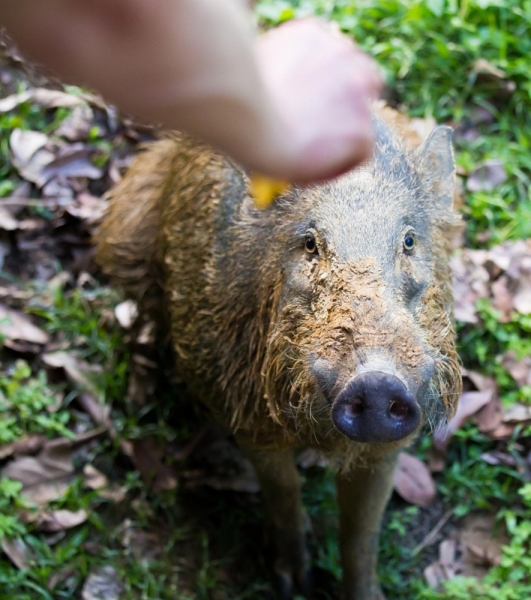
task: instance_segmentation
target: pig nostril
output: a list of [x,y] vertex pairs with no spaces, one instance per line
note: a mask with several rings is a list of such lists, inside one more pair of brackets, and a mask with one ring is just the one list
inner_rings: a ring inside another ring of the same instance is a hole
[[345,414],[347,417],[354,418],[360,415],[365,411],[365,407],[362,400],[359,397],[355,397],[352,402],[345,406]]
[[400,401],[393,400],[390,405],[389,414],[391,418],[397,421],[402,421],[406,419],[409,415],[409,411],[408,406],[404,403]]

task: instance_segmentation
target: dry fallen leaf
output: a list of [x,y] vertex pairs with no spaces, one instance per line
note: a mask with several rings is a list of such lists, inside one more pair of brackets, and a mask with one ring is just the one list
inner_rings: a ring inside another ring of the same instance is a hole
[[84,486],[90,489],[96,490],[101,489],[107,487],[109,483],[107,477],[90,464],[86,464],[83,469],[84,479]]
[[164,452],[157,444],[153,438],[140,438],[133,441],[133,452],[132,459],[135,466],[139,471],[145,483],[155,491],[174,489],[177,485],[178,480],[176,471],[171,467],[165,464],[163,461]]
[[41,187],[46,183],[47,179],[43,176],[43,172],[46,166],[54,160],[54,154],[45,148],[49,138],[44,134],[36,131],[28,131],[16,129],[12,133],[10,139],[10,145],[13,164],[23,178]]
[[505,440],[512,437],[516,426],[515,424],[502,423],[495,429],[488,432],[489,438],[496,440]]
[[100,393],[92,379],[95,374],[101,372],[101,366],[91,364],[81,359],[74,352],[60,351],[48,353],[43,354],[41,358],[46,365],[56,368],[63,368],[68,378],[82,389],[95,398],[100,398]]
[[456,320],[467,323],[478,323],[478,318],[476,312],[476,304],[478,299],[488,297],[489,292],[488,287],[489,275],[483,264],[487,256],[486,251],[479,255],[480,250],[475,253],[464,251],[461,256],[453,256],[450,262],[453,273],[454,311]]
[[491,451],[493,452],[483,453],[480,458],[489,464],[494,465],[498,465],[517,466],[518,462],[515,457],[511,455],[504,452],[498,451]]
[[96,425],[101,426],[110,431],[112,436],[113,429],[110,415],[111,410],[109,405],[104,404],[90,395],[82,392],[78,397],[78,402],[91,418]]
[[72,451],[70,443],[65,444],[63,438],[48,443],[36,458],[26,456],[14,459],[2,469],[2,476],[21,482],[23,485],[21,493],[24,498],[33,504],[44,505],[51,501],[63,497],[73,478],[74,468],[72,460]]
[[460,570],[460,564],[456,559],[456,541],[453,539],[447,539],[442,541],[439,547],[439,559],[427,567],[424,571],[424,576],[429,586],[435,589],[439,589],[441,584],[454,578]]
[[498,160],[489,160],[477,165],[468,178],[466,184],[467,189],[474,192],[481,191],[492,191],[507,180],[507,175],[503,163]]
[[517,403],[505,409],[503,416],[503,423],[519,423],[529,421],[531,420],[531,405],[525,405]]
[[43,186],[41,191],[43,199],[52,199],[56,201],[57,206],[63,206],[68,207],[74,200],[75,192],[70,182],[67,180],[52,179]]
[[31,562],[34,558],[32,551],[24,541],[22,538],[9,539],[4,536],[1,542],[1,547],[3,551],[17,568],[21,570],[27,570],[30,566]]
[[38,521],[38,529],[42,531],[51,532],[56,532],[75,527],[85,522],[88,518],[88,514],[85,510],[81,509],[77,511],[71,511],[63,509],[61,510],[47,511],[40,514]]
[[84,584],[81,594],[82,600],[119,600],[121,594],[124,588],[123,584],[120,580],[116,569],[110,566],[105,566],[94,571],[89,575]]
[[91,130],[94,125],[94,113],[91,107],[87,104],[82,104],[75,107],[72,112],[60,125],[55,131],[55,136],[61,136],[72,142],[83,141],[87,140]]
[[26,165],[31,158],[36,152],[44,147],[48,142],[48,136],[43,133],[37,131],[17,129],[14,129],[10,138],[10,146],[13,157],[13,162],[17,168]]
[[521,269],[520,275],[516,283],[516,288],[513,300],[514,308],[522,314],[531,314],[531,276],[527,273],[523,273]]
[[76,143],[67,145],[60,149],[59,153],[46,165],[42,172],[41,177],[46,182],[56,178],[62,179],[73,177],[85,177],[91,179],[100,179],[103,174],[103,170],[92,163],[89,158],[95,153],[93,149],[81,143]]
[[7,464],[1,471],[2,476],[19,481],[23,484],[21,492],[22,496],[31,503],[39,506],[43,506],[52,501],[62,498],[72,481],[74,473],[73,456],[73,450],[77,447],[96,439],[104,433],[104,429],[97,429],[78,435],[75,439],[59,438],[46,442],[43,448],[36,457],[24,456],[16,458]]
[[476,82],[489,84],[496,88],[497,95],[504,97],[510,96],[516,89],[516,84],[514,81],[507,79],[505,71],[504,71],[484,58],[479,58],[474,63],[472,73],[476,75]]
[[31,97],[31,92],[25,91],[20,93],[11,95],[4,98],[0,99],[0,114],[6,113],[12,110],[21,104],[28,101]]
[[23,231],[35,230],[43,227],[43,221],[38,219],[31,218],[23,219],[18,219],[13,216],[12,212],[5,207],[0,207],[0,229],[7,231],[14,231],[18,230]]
[[492,390],[492,396],[490,401],[481,408],[473,415],[472,420],[478,427],[481,432],[490,432],[497,428],[501,423],[503,414],[503,406],[498,393],[498,387],[496,381],[493,377],[488,377],[478,372],[462,369],[462,376],[467,379],[480,391]]
[[494,393],[494,389],[488,389],[481,391],[477,391],[463,392],[459,400],[456,413],[447,425],[441,427],[434,433],[434,446],[438,452],[445,452],[452,435],[456,431],[463,425],[468,418],[476,413],[484,406],[491,401]]
[[497,429],[502,422],[503,416],[503,406],[496,389],[491,399],[491,400],[473,416],[472,421],[477,425],[479,430],[484,433],[489,433]]
[[30,101],[44,108],[57,108],[61,107],[68,108],[74,108],[84,104],[85,100],[81,97],[57,90],[42,88],[34,88],[33,90],[29,90],[8,96],[0,100],[0,113],[8,112],[14,109],[22,103]]
[[394,478],[394,489],[403,499],[413,504],[426,508],[432,504],[436,494],[436,488],[432,477],[426,465],[419,459],[405,452],[400,452]]
[[42,447],[45,441],[45,436],[38,434],[29,434],[22,437],[15,441],[6,444],[0,445],[0,460],[4,460],[14,455],[29,455],[37,453]]
[[19,227],[19,222],[11,213],[7,208],[0,206],[0,228],[6,231],[16,231]]
[[98,494],[100,497],[108,500],[115,503],[119,503],[123,501],[127,496],[128,491],[126,486],[121,486],[114,484],[108,488],[100,490]]
[[500,322],[508,322],[514,310],[524,314],[531,314],[531,240],[516,240],[492,247],[489,251],[464,249],[459,256],[454,256],[451,261],[454,279],[455,316],[457,320],[468,323],[477,323],[476,305],[478,299],[486,298],[491,300],[493,306],[502,313],[500,318]]
[[509,351],[500,357],[500,359],[502,364],[520,387],[528,385],[531,385],[531,357],[526,356],[521,359],[517,359],[514,351]]
[[15,302],[18,304],[23,304],[33,297],[34,293],[30,290],[19,289],[16,285],[2,285],[0,288],[0,298],[6,300],[10,300],[9,304]]
[[496,524],[496,518],[492,515],[468,515],[460,527],[459,536],[463,552],[461,560],[462,561],[463,575],[482,578],[492,566],[499,564],[502,552],[502,546],[508,544],[509,539],[505,530],[501,523]]
[[49,340],[49,335],[34,324],[29,316],[19,311],[10,308],[0,303],[0,335],[7,337],[7,342],[12,341],[22,341],[41,345],[46,344]]
[[83,192],[78,194],[74,202],[68,204],[65,208],[66,212],[79,219],[85,221],[88,225],[96,222],[101,218],[105,211],[106,205],[104,200]]
[[462,368],[461,371],[463,377],[469,379],[477,390],[482,391],[492,389],[496,387],[496,382],[494,378],[481,374],[481,373],[464,368]]
[[488,74],[500,79],[504,79],[506,76],[505,72],[491,63],[487,60],[483,58],[479,58],[474,62],[473,69],[474,73],[483,73]]
[[74,567],[70,566],[65,566],[54,572],[50,577],[47,583],[47,589],[52,592],[58,585],[70,578],[76,576],[78,572]]
[[36,88],[32,90],[32,101],[44,108],[57,108],[62,107],[71,109],[82,105],[85,101],[83,97],[77,96],[63,91],[44,88]]
[[504,323],[509,322],[511,318],[511,314],[515,308],[514,305],[513,293],[508,288],[509,281],[507,276],[503,275],[492,283],[491,288],[493,299],[493,304],[494,308],[502,313],[499,319],[499,322]]
[[138,315],[138,310],[137,303],[132,300],[127,300],[122,302],[115,307],[115,315],[118,322],[124,329],[130,329]]
[[160,558],[163,554],[166,541],[162,536],[160,532],[143,530],[134,524],[130,519],[126,519],[122,525],[122,529],[121,542],[125,549],[144,564],[152,562]]

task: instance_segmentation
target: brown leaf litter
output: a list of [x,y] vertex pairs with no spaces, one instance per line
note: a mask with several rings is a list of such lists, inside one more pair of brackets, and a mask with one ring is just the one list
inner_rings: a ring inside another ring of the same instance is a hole
[[164,463],[163,456],[163,451],[157,444],[153,438],[141,438],[132,441],[133,453],[132,458],[133,462],[140,473],[145,484],[155,492],[163,490],[173,489],[177,486],[178,476],[174,468]]
[[74,109],[87,105],[88,102],[94,102],[101,106],[101,99],[90,94],[85,94],[75,95],[58,90],[43,88],[34,88],[0,99],[0,113],[7,113],[15,109],[21,104],[31,102],[45,109],[51,109],[60,107]]
[[477,323],[479,319],[476,310],[476,304],[479,299],[489,299],[495,309],[500,311],[500,322],[509,322],[513,310],[523,314],[531,314],[531,240],[517,240],[496,246],[488,250],[477,250],[463,249],[461,254],[452,257],[452,266],[454,273],[455,316],[457,320],[467,323]]
[[431,475],[427,466],[419,459],[406,452],[400,452],[397,466],[394,477],[394,490],[405,500],[413,504],[426,508],[430,506],[435,499],[436,493],[435,483]]
[[466,182],[466,188],[470,191],[476,192],[481,191],[492,191],[502,184],[507,180],[507,176],[504,165],[500,160],[492,159],[477,164],[473,171],[469,175]]
[[439,547],[439,558],[425,569],[424,576],[429,586],[435,589],[440,589],[442,583],[451,579],[457,575],[462,575],[476,578],[481,581],[491,567],[499,565],[503,546],[509,543],[509,538],[502,523],[498,523],[493,515],[485,514],[474,514],[466,517],[451,537],[442,541]]
[[75,471],[73,461],[74,450],[81,445],[99,438],[106,432],[102,429],[96,429],[79,435],[75,439],[59,438],[45,442],[42,448],[36,456],[19,456],[10,461],[1,471],[2,476],[21,482],[22,486],[21,494],[26,501],[41,508],[54,500],[62,498],[74,478]]
[[3,304],[0,304],[0,336],[5,337],[4,344],[9,347],[12,342],[27,342],[31,344],[43,345],[47,344],[50,338],[46,332],[34,324],[32,318],[26,314],[20,311],[12,309]]
[[83,586],[81,594],[82,600],[119,600],[124,589],[124,585],[120,579],[117,570],[110,566],[104,566],[92,572],[87,578]]
[[26,570],[30,568],[32,560],[34,559],[33,553],[27,544],[20,538],[15,538],[11,539],[4,536],[1,542],[1,548],[2,550],[16,567],[21,570]]
[[101,367],[85,361],[73,351],[58,351],[46,353],[41,356],[41,360],[47,365],[51,367],[64,369],[67,376],[71,381],[92,396],[98,398],[100,394],[98,389],[93,380],[94,375],[101,372]]

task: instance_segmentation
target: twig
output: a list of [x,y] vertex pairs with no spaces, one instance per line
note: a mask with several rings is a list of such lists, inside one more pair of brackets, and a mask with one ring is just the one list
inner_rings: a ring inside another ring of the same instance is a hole
[[451,509],[446,512],[434,527],[418,545],[412,550],[411,555],[413,557],[420,553],[424,548],[428,546],[434,542],[436,537],[440,531],[453,514],[453,509]]
[[58,196],[52,196],[47,198],[39,199],[28,198],[12,196],[1,198],[0,202],[0,206],[29,207],[40,207],[55,208],[67,204],[71,204],[74,198]]

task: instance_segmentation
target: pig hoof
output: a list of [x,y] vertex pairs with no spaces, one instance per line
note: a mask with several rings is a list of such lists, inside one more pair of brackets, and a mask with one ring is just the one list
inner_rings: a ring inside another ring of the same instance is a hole
[[386,600],[386,598],[378,584],[370,585],[361,587],[356,587],[355,589],[351,589],[343,596],[343,600]]
[[276,571],[274,575],[274,586],[279,600],[291,600],[294,596],[294,587],[292,578],[289,573],[285,572]]
[[306,597],[310,597],[312,590],[312,582],[311,569],[307,568],[307,569],[300,570],[294,574],[278,569],[275,570],[274,577],[275,589],[280,600],[292,600],[296,594],[301,594]]
[[312,593],[313,589],[313,582],[312,571],[309,567],[300,573],[297,579],[298,583],[299,590],[302,595],[306,597],[310,597]]

